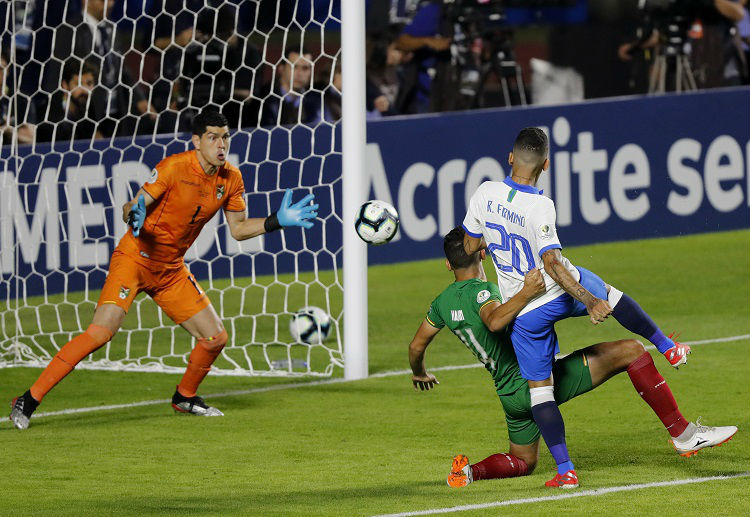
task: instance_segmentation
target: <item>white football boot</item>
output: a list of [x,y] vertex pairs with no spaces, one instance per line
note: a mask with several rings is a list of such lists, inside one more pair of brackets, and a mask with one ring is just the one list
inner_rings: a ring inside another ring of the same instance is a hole
[[679,441],[675,438],[671,439],[673,446],[681,456],[688,457],[695,455],[702,449],[709,447],[713,447],[720,446],[728,441],[734,436],[738,429],[736,426],[731,426],[713,427],[700,425],[700,416],[695,424],[696,429],[692,436],[684,441]]

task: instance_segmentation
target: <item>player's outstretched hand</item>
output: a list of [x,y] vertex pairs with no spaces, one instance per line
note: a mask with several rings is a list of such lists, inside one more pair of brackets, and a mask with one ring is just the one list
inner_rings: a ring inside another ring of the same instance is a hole
[[306,229],[312,228],[313,224],[313,219],[317,216],[319,204],[310,204],[314,199],[314,194],[309,194],[304,197],[298,202],[294,204],[291,203],[292,197],[292,189],[286,189],[281,205],[277,212],[277,216],[279,223],[282,227],[296,226],[300,226]]
[[535,296],[544,293],[546,290],[545,282],[542,274],[539,268],[533,268],[525,275],[524,282],[524,286],[528,291],[530,296]]
[[138,237],[146,216],[146,210],[145,199],[143,195],[140,195],[135,204],[131,208],[128,223],[133,229],[133,236]]
[[595,303],[592,307],[587,307],[591,322],[595,325],[602,322],[612,313],[612,309],[609,304],[607,300],[597,298]]
[[440,385],[434,375],[427,373],[424,375],[413,375],[412,378],[414,389],[417,390],[426,391],[432,389],[437,385]]

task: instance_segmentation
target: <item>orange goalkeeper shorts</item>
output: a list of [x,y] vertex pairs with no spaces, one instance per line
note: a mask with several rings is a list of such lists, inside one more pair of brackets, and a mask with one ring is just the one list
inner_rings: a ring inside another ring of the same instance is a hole
[[210,301],[184,263],[165,263],[151,260],[141,256],[123,252],[116,248],[111,257],[109,270],[96,307],[106,304],[114,304],[120,307],[127,313],[136,295],[142,291],[148,294],[177,325],[182,323],[210,305]]

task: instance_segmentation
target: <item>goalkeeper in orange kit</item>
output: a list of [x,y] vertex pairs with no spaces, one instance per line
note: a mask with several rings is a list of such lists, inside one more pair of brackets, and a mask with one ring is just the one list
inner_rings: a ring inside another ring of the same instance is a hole
[[142,186],[134,199],[123,206],[123,218],[130,227],[112,254],[108,273],[90,327],[62,347],[29,390],[12,401],[10,419],[18,429],[27,429],[30,417],[45,395],[87,356],[107,343],[120,328],[128,310],[137,294],[145,291],[174,322],[189,332],[198,341],[190,356],[186,370],[172,398],[172,406],[176,411],[207,416],[222,416],[222,412],[208,405],[195,392],[228,340],[228,334],[206,294],[184,264],[184,255],[204,226],[219,210],[223,209],[232,236],[239,241],[290,226],[312,227],[318,208],[311,193],[292,205],[292,190],[286,190],[279,210],[264,218],[247,218],[242,176],[238,169],[226,162],[230,136],[227,119],[216,111],[204,111],[194,118],[192,141],[195,149],[166,157],[154,168],[150,180]]

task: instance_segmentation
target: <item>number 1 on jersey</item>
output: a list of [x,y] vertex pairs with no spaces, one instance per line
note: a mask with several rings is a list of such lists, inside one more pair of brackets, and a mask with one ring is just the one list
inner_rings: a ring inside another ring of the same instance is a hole
[[454,332],[465,345],[465,346],[471,350],[474,354],[483,364],[488,365],[493,372],[496,371],[496,365],[494,359],[492,359],[478,341],[475,336],[471,328],[466,328],[462,330],[467,334],[468,338],[464,335],[460,329],[455,329]]
[[199,205],[198,205],[195,211],[189,224],[194,224],[195,222],[195,220],[200,211],[202,207]]

